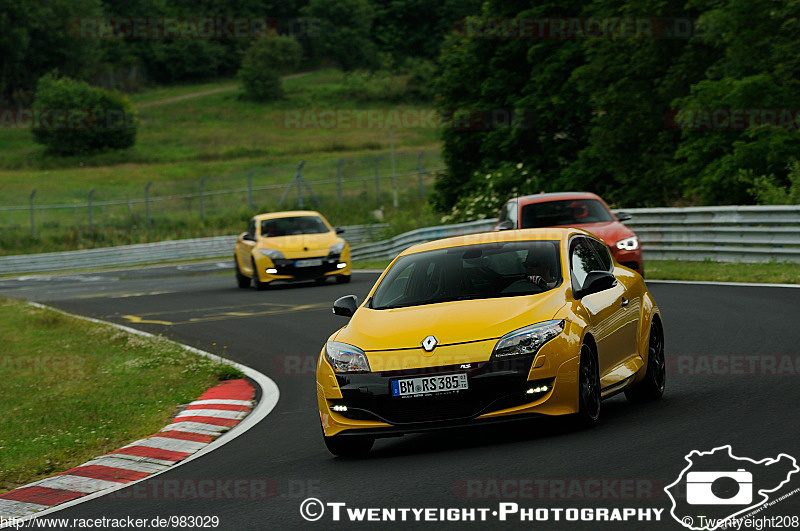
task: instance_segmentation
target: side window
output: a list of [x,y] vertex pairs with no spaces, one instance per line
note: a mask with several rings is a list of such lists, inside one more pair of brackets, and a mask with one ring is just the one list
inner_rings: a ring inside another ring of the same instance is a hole
[[508,218],[513,224],[516,229],[518,226],[518,206],[517,202],[511,202],[507,204],[508,214]]
[[603,266],[602,270],[613,271],[613,261],[609,250],[606,244],[601,241],[593,239],[587,239],[594,248]]
[[570,248],[570,266],[574,290],[582,286],[588,273],[595,271],[606,269],[592,246],[586,238],[581,237],[573,238]]
[[518,218],[517,213],[518,210],[516,201],[512,201],[505,204],[502,208],[498,222],[499,223],[506,221],[510,221],[516,229],[518,227],[517,222]]
[[255,219],[251,219],[247,227],[247,234],[250,236],[255,237],[256,227],[256,223]]

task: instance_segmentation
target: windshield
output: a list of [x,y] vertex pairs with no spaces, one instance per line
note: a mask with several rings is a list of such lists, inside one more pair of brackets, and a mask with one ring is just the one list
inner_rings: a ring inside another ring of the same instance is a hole
[[520,228],[535,228],[552,226],[567,225],[613,221],[613,217],[600,201],[592,199],[581,199],[577,200],[565,200],[534,203],[522,206]]
[[437,250],[403,256],[397,260],[380,284],[370,302],[370,307],[374,309],[385,309],[428,304],[457,300],[469,300],[538,294],[553,288],[561,282],[561,270],[559,256],[559,243],[555,241],[525,241],[521,242],[504,242]]
[[261,237],[274,237],[304,234],[319,234],[331,231],[320,218],[316,216],[295,216],[297,217],[275,218],[261,221]]

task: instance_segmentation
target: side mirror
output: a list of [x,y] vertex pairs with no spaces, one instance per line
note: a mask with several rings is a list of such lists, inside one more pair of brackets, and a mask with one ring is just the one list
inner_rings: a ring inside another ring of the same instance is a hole
[[336,227],[334,230],[337,235],[342,234],[345,232],[345,229],[340,227]]
[[333,313],[336,315],[351,317],[355,312],[358,307],[358,298],[354,295],[347,295],[336,300],[333,304]]
[[512,221],[508,220],[504,220],[497,225],[497,230],[501,231],[503,230],[507,230],[514,229],[515,227],[514,223]]
[[615,214],[617,218],[620,222],[624,222],[632,219],[633,217],[632,215],[626,212],[619,212]]
[[587,275],[581,288],[574,294],[574,298],[578,299],[591,294],[607,290],[613,287],[617,284],[617,280],[613,273],[606,271],[592,271]]
[[255,237],[246,232],[244,233],[242,233],[241,238],[242,240],[247,241],[255,241]]

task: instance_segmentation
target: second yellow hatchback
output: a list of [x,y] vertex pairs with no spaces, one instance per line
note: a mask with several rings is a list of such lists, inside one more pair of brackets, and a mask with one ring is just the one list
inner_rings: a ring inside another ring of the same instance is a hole
[[234,252],[236,278],[239,288],[248,288],[253,283],[257,289],[262,289],[274,281],[314,280],[322,284],[330,277],[335,277],[338,283],[349,282],[351,274],[350,252],[349,244],[339,235],[345,231],[340,228],[333,228],[320,213],[313,211],[287,211],[262,214],[253,217],[248,224],[247,230],[238,236]]

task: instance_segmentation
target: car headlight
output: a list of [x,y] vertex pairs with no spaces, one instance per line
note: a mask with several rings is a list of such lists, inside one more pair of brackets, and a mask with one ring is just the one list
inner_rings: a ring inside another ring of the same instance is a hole
[[639,249],[639,240],[637,236],[633,236],[619,241],[615,244],[618,249],[628,251],[633,251]]
[[345,244],[344,240],[340,242],[338,242],[330,247],[329,252],[330,255],[336,255],[341,254],[342,250],[343,251]]
[[271,259],[283,259],[284,257],[283,253],[279,250],[267,248],[263,248],[258,251],[263,255]]
[[519,355],[531,355],[537,353],[541,346],[558,335],[564,330],[565,320],[552,320],[539,323],[522,328],[509,333],[502,337],[497,343],[494,349],[493,356],[496,358]]
[[370,372],[369,364],[365,354],[362,350],[355,346],[340,342],[330,341],[326,343],[325,352],[325,356],[327,360],[331,365],[335,372],[341,373],[364,372]]

